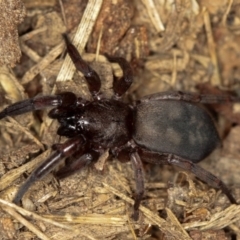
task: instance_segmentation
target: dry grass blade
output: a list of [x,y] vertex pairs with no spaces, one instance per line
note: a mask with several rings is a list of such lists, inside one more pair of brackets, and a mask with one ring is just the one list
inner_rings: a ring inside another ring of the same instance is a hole
[[[140,209],[152,224],[156,225],[160,228],[163,233],[170,237],[170,236],[177,239],[188,240],[192,239],[190,237],[185,235],[185,230],[183,234],[183,232],[181,228],[173,222],[170,223],[159,217],[159,216],[148,209],[142,206],[141,205],[139,209]],[[107,183],[103,183],[104,187],[116,195],[132,205],[134,204],[134,200],[128,197],[120,192],[116,189],[110,186]]]
[[20,84],[18,80],[14,75],[11,68],[8,67],[4,65],[0,67],[0,85],[4,90],[8,98],[9,98],[14,101],[16,101],[20,100],[24,98],[24,89],[22,85]]
[[7,118],[13,126],[14,126],[29,137],[29,138],[39,146],[41,150],[44,150],[44,146],[43,145],[27,128],[20,125],[16,120],[11,117],[7,117]]
[[24,216],[26,217],[30,217],[36,220],[39,220],[44,222],[49,223],[58,227],[60,227],[64,229],[73,230],[74,228],[57,222],[47,218],[42,217],[36,214],[18,206],[12,203],[6,201],[2,199],[0,199],[0,203],[5,206],[12,207],[10,208],[14,209],[20,213]]
[[165,30],[165,28],[162,22],[159,14],[157,10],[153,1],[151,0],[142,0],[146,7],[150,18],[153,24],[157,31],[157,32],[161,32]]
[[34,159],[27,163],[16,169],[14,169],[8,172],[2,177],[0,179],[0,191],[11,185],[13,181],[14,181],[22,175],[22,174],[32,170],[33,169],[43,161],[45,160],[50,153],[51,151],[51,149],[49,149]]
[[38,74],[45,68],[53,61],[62,53],[64,47],[64,43],[63,42],[61,43],[55,47],[43,58],[41,60],[38,64],[34,65],[31,69],[26,72],[23,77],[21,82],[22,84],[26,84],[33,80],[34,77]]
[[214,71],[212,79],[212,85],[220,85],[221,82],[220,77],[219,70],[219,66],[216,51],[216,47],[213,36],[210,19],[209,13],[206,9],[203,11],[203,15],[205,26],[207,36],[209,52],[212,62],[214,66]]
[[240,206],[238,205],[231,205],[231,206],[224,210],[220,212],[218,212],[212,215],[209,221],[198,222],[194,222],[183,224],[183,227],[188,230],[191,229],[196,228],[200,228],[200,230],[217,229],[221,229],[240,220]]
[[227,24],[226,21],[227,23],[227,18],[231,10],[233,4],[233,0],[228,0],[228,6],[224,15],[222,19],[222,23],[225,27]]
[[177,227],[178,225],[178,229],[183,232],[182,233],[184,236],[185,234],[186,239],[189,239],[189,237],[187,233],[176,217],[173,213],[169,208],[165,208],[165,209],[167,213],[168,218],[170,219],[172,223],[174,223]]
[[66,222],[74,224],[78,223],[83,224],[100,224],[114,226],[122,226],[123,224],[127,224],[128,220],[127,216],[120,216],[101,214],[90,214],[82,216],[75,216],[68,214],[66,214],[62,216],[60,215],[45,215],[43,216],[49,219],[54,219],[55,221]]
[[8,202],[2,199],[0,199],[0,204],[4,205],[4,209],[6,209],[9,214],[10,214],[21,223],[23,224],[32,231],[41,239],[49,239],[48,237],[44,238],[45,235],[41,235],[41,232],[37,229],[30,223],[25,220],[22,216],[15,212],[15,210],[22,214],[23,216],[31,218],[35,220],[37,220],[45,222],[61,228],[64,229],[69,230],[76,233],[86,237],[92,240],[96,240],[96,239],[88,234],[85,234],[77,228],[75,227],[73,227],[63,224],[57,222],[52,220],[52,219],[42,217],[34,213],[17,206],[17,205]]
[[4,210],[4,211],[11,215],[11,216],[17,220],[31,231],[36,234],[36,236],[40,239],[46,240],[50,240],[50,238],[49,238],[43,233],[39,230],[32,224],[24,218],[19,214],[12,208],[10,207],[6,207],[5,205]]
[[24,53],[31,59],[35,62],[39,62],[41,59],[41,57],[37,54],[38,53],[26,45],[22,40],[21,42],[21,49],[23,53]]

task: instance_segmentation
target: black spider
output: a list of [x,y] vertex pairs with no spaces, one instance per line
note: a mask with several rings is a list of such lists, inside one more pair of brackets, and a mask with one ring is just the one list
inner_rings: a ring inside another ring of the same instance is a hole
[[232,204],[236,204],[236,201],[224,183],[219,178],[195,164],[202,160],[216,148],[220,141],[217,131],[210,115],[196,103],[219,103],[240,101],[238,97],[220,95],[216,96],[177,92],[163,92],[144,97],[131,106],[121,101],[121,97],[129,88],[132,83],[133,77],[132,71],[125,59],[109,57],[109,61],[118,62],[123,71],[123,77],[114,80],[113,85],[114,96],[110,99],[103,98],[100,93],[101,83],[98,75],[81,57],[66,35],[64,35],[68,53],[77,69],[84,74],[90,92],[92,96],[92,101],[87,101],[70,92],[66,92],[55,95],[37,97],[18,102],[4,109],[0,114],[0,119],[48,107],[55,107],[49,113],[49,117],[59,121],[60,126],[57,132],[59,136],[65,136],[69,138],[65,143],[54,145],[55,152],[33,172],[19,190],[14,199],[13,203],[19,203],[22,197],[32,184],[46,175],[51,171],[65,158],[72,156],[78,156],[74,162],[66,166],[58,172],[59,177],[66,176],[94,161],[108,148],[110,154],[120,160],[130,159],[135,174],[136,186],[136,193],[133,218],[137,220],[139,215],[138,211],[144,192],[143,170],[142,161],[158,164],[171,164],[192,172],[199,178],[215,188],[220,188],[227,196]]

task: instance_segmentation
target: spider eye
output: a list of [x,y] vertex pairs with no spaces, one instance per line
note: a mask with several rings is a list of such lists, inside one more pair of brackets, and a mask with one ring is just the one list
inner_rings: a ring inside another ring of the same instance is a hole
[[81,118],[77,123],[77,129],[87,131],[89,131],[90,125],[90,124],[88,119]]

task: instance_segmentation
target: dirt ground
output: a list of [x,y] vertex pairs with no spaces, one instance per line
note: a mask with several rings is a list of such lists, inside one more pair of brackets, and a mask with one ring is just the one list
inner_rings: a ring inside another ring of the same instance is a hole
[[[84,78],[77,72],[66,53],[62,33],[67,32],[83,57],[100,75],[102,82],[102,91],[105,97],[111,98],[113,75],[120,77],[122,72],[118,64],[109,63],[104,54],[125,57],[130,63],[134,72],[134,81],[123,101],[132,102],[152,93],[167,91],[189,91],[204,94],[228,94],[240,96],[240,0],[136,0],[132,1],[121,0],[4,0],[0,2],[0,54],[0,109],[18,101],[38,95],[47,95],[65,91],[72,91],[80,97],[91,100]],[[0,239],[122,239],[173,240],[171,239],[218,240],[240,239],[240,206],[232,204],[220,190],[212,188],[196,178],[190,173],[173,167],[144,164],[145,192],[138,221],[134,221],[131,217],[133,209],[135,186],[134,176],[130,162],[123,163],[107,158],[108,150],[98,163],[64,179],[57,179],[53,172],[33,185],[23,197],[21,206],[13,205],[11,201],[21,185],[35,168],[53,152],[51,145],[67,141],[56,134],[58,123],[48,118],[47,111],[37,111],[14,117],[6,117],[0,121]],[[240,176],[239,172],[240,160],[240,103],[214,104],[206,106],[213,116],[223,144],[199,165],[220,178],[229,188],[238,202],[240,197]],[[63,161],[59,167],[64,165]]]

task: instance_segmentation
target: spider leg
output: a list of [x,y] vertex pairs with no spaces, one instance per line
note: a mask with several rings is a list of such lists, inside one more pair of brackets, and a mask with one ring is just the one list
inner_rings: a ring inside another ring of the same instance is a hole
[[221,189],[222,192],[228,197],[229,201],[233,204],[237,204],[236,200],[233,196],[228,188],[223,181],[222,181],[217,177],[211,173],[207,171],[198,165],[188,160],[183,159],[179,157],[173,155],[169,155],[168,158],[168,163],[179,167],[185,170],[187,170],[191,172],[197,177],[201,180],[205,182],[211,186],[217,189]]
[[132,165],[133,170],[135,175],[136,187],[136,192],[134,206],[134,211],[133,216],[132,216],[135,221],[137,221],[139,217],[139,207],[144,194],[144,171],[141,159],[140,158],[138,153],[136,152],[134,152],[130,154],[130,157]]
[[58,149],[49,157],[34,170],[26,181],[20,188],[15,197],[13,201],[15,204],[19,204],[22,198],[25,193],[33,183],[39,180],[45,176],[51,171],[66,157],[68,157],[72,155],[76,152],[80,150],[79,149],[84,147],[84,141],[82,137],[78,136],[69,140],[62,144],[57,144],[59,145],[55,148]]
[[240,97],[238,97],[230,95],[208,95],[204,94],[190,93],[178,91],[174,91],[170,92],[165,92],[153,94],[145,97],[140,100],[140,102],[144,102],[161,100],[173,100],[190,102],[195,103],[211,104],[218,103],[223,103],[240,102]]
[[87,166],[98,159],[99,158],[99,154],[98,153],[94,151],[88,152],[82,155],[82,151],[77,155],[81,155],[82,156],[78,156],[75,160],[75,155],[74,157],[74,161],[62,168],[55,174],[58,178],[64,178],[69,176],[77,172],[86,166]]
[[14,116],[22,114],[28,112],[43,109],[49,107],[65,106],[71,104],[75,102],[77,98],[76,97],[73,93],[69,92],[65,92],[57,95],[41,96],[37,96],[33,98],[24,100],[13,104],[4,109],[0,114],[0,119],[1,119],[7,116]]
[[208,171],[204,169],[190,160],[184,159],[175,155],[166,153],[162,153],[150,152],[140,148],[139,152],[142,160],[149,163],[162,165],[164,164],[168,164],[177,166],[192,173],[198,178],[214,188],[219,189],[228,197],[229,201],[233,204],[237,204],[236,200],[231,193],[227,186],[217,177]]
[[93,98],[97,98],[101,87],[101,81],[98,74],[83,60],[80,54],[77,49],[71,42],[66,34],[63,34],[64,39],[66,44],[67,50],[68,53],[77,70],[81,72],[84,76],[87,82],[89,90],[93,97]]
[[109,61],[118,63],[120,66],[123,72],[123,76],[120,79],[114,78],[113,87],[115,98],[119,98],[128,90],[131,85],[133,81],[133,73],[132,69],[130,65],[124,58],[120,57],[112,57],[105,54]]

